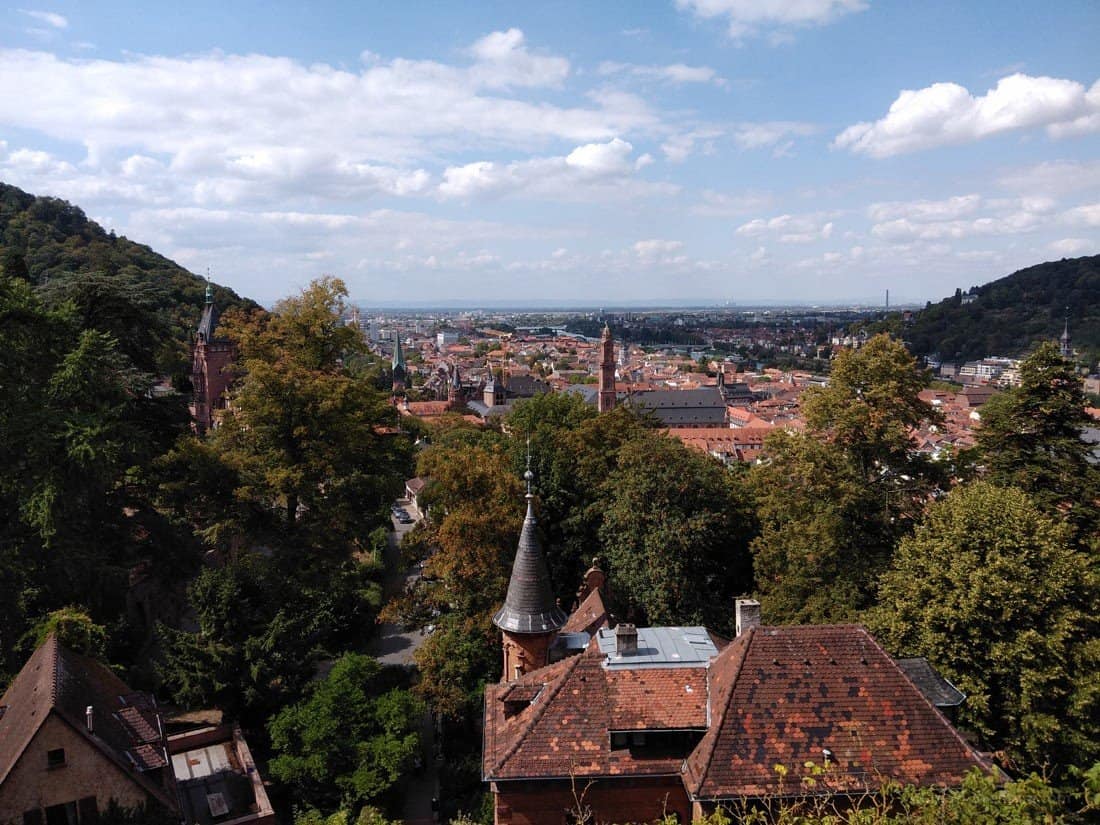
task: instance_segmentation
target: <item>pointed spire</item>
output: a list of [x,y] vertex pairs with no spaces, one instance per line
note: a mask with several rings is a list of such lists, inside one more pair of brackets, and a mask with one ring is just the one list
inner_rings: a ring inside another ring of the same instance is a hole
[[401,344],[400,333],[395,331],[395,344],[394,353],[392,361],[392,366],[395,376],[399,367],[403,376],[406,369],[405,361]]
[[527,470],[523,473],[527,489],[526,495],[527,509],[504,605],[494,616],[493,621],[500,630],[524,634],[547,634],[558,630],[565,624],[567,617],[558,604],[553,592],[546,560],[537,535],[537,524],[533,508],[534,493],[532,488],[534,474],[530,467],[530,442],[528,438]]

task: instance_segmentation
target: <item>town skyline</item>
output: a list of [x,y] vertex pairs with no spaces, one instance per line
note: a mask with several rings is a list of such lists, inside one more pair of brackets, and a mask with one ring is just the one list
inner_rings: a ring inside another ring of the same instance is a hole
[[244,6],[229,17],[212,3],[171,10],[115,1],[92,8],[64,2],[7,9],[0,24],[0,178],[36,194],[64,197],[110,228],[268,305],[323,273],[338,275],[362,304],[575,303],[877,303],[889,288],[896,304],[932,301],[1035,263],[1100,252],[1100,80],[1092,44],[1100,27],[1100,10],[1090,3],[1037,4],[898,7],[856,0],[743,4],[724,0],[671,0],[643,6],[520,8],[489,3],[452,9],[347,4]]

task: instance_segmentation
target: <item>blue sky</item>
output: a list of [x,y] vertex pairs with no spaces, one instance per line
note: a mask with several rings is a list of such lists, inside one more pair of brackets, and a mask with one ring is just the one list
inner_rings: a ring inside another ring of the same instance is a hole
[[657,0],[614,3],[189,3],[22,4],[0,11],[0,179],[34,192],[66,197],[104,224],[266,303],[325,273],[343,277],[358,302],[590,301],[596,304],[687,299],[721,302],[878,300],[888,288],[894,301],[934,299],[1040,261],[1100,251],[1100,3],[889,3],[861,0]]

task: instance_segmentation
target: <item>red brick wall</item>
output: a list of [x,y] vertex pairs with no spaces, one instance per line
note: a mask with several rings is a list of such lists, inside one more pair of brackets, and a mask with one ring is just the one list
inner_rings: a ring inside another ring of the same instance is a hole
[[667,777],[650,780],[605,778],[595,780],[589,785],[585,779],[576,779],[575,790],[568,781],[495,782],[496,825],[565,825],[568,811],[576,808],[576,797],[583,795],[583,804],[592,808],[592,823],[650,823],[667,814],[676,814],[684,824],[691,821],[691,807],[679,777]]

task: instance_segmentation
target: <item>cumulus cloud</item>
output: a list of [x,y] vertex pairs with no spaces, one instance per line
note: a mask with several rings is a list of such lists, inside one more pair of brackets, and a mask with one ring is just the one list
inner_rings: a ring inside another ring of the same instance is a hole
[[598,73],[605,76],[621,74],[645,80],[659,82],[677,86],[685,84],[711,84],[722,87],[728,85],[728,81],[718,75],[714,69],[706,66],[692,66],[680,63],[665,65],[644,65],[603,61],[598,68]]
[[723,18],[727,21],[729,35],[732,39],[739,40],[759,34],[770,34],[777,43],[787,39],[791,30],[799,27],[818,26],[830,23],[845,15],[865,10],[869,4],[864,0],[676,0],[677,7],[691,12],[704,19]]
[[1042,127],[1054,138],[1100,130],[1100,80],[1087,89],[1083,84],[1072,80],[1014,74],[1002,79],[984,95],[975,97],[963,86],[953,83],[936,83],[923,89],[902,91],[883,118],[850,126],[833,140],[833,147],[880,158],[946,145],[967,143],[1007,132]]
[[[453,65],[428,60],[370,59],[357,71],[260,55],[208,54],[175,58],[144,56],[115,60],[65,59],[42,51],[0,50],[0,124],[42,133],[58,141],[84,146],[86,156],[79,168],[91,176],[133,154],[157,158],[178,181],[200,182],[205,202],[221,197],[232,203],[294,191],[305,198],[356,197],[373,193],[403,195],[424,193],[431,188],[431,174],[422,166],[456,150],[509,147],[523,152],[545,142],[598,143],[632,132],[652,133],[660,118],[638,97],[624,93],[593,94],[590,105],[564,106],[527,98],[541,89],[555,89],[570,73],[566,59],[531,52],[517,29],[482,37],[467,50],[468,65]],[[35,106],[26,106],[26,89],[35,89]],[[525,98],[508,93],[523,86]]]
[[1050,243],[1047,248],[1055,254],[1064,257],[1071,257],[1078,256],[1099,248],[1097,242],[1079,238],[1063,238]]
[[502,32],[493,32],[476,41],[470,49],[470,53],[477,61],[471,71],[472,76],[484,86],[505,88],[515,86],[559,86],[566,78],[571,70],[568,59],[556,56],[531,54],[526,47],[524,33],[518,29],[512,28]]
[[768,219],[758,218],[743,224],[735,230],[736,234],[745,237],[758,237],[766,235],[774,235],[780,243],[807,243],[830,238],[834,230],[834,223],[818,215],[798,215],[784,214]]
[[634,160],[632,143],[614,137],[611,141],[579,145],[567,155],[532,159],[507,163],[480,161],[447,168],[438,187],[438,195],[443,199],[467,199],[517,194],[560,200],[597,199],[607,197],[628,197],[649,194],[673,194],[678,188],[670,184],[651,183],[635,178],[634,172],[648,163],[645,155]]
[[684,245],[681,241],[660,239],[649,239],[639,241],[633,244],[632,249],[639,262],[646,265],[673,265],[687,262],[687,257],[681,253]]
[[59,13],[47,11],[19,9],[19,11],[23,14],[54,29],[62,30],[68,28],[68,19]]
[[936,201],[923,200],[872,204],[867,212],[874,223],[870,232],[874,237],[891,242],[960,240],[973,237],[1003,235],[1034,231],[1051,222],[1056,210],[1056,201],[1046,197],[1032,197],[997,199],[986,199],[975,193]]
[[711,217],[732,217],[760,211],[771,208],[775,203],[776,197],[769,193],[748,192],[734,195],[722,193],[711,190],[704,190],[701,194],[700,202],[691,207],[691,212],[696,215]]

